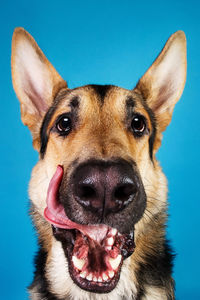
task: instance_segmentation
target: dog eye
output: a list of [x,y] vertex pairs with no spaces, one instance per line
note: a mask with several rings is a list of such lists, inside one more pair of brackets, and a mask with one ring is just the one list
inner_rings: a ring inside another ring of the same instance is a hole
[[131,125],[132,129],[137,136],[142,136],[142,135],[144,132],[146,128],[146,124],[145,119],[143,116],[139,115],[135,115],[131,123]]
[[56,128],[60,134],[64,135],[68,134],[71,129],[71,121],[69,117],[67,116],[62,116],[58,121],[56,124]]

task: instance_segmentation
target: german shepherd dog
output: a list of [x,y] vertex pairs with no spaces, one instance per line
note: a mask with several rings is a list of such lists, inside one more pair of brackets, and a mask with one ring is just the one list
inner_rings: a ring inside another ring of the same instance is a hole
[[172,276],[172,253],[166,238],[167,200],[167,182],[155,155],[161,143],[162,133],[170,122],[174,106],[182,94],[186,77],[186,41],[184,32],[179,31],[172,35],[155,61],[139,81],[133,91],[111,85],[89,85],[70,89],[45,56],[31,36],[22,28],[17,28],[14,32],[12,44],[12,75],[14,88],[21,105],[22,122],[29,127],[33,138],[33,146],[39,153],[39,161],[33,169],[29,187],[29,193],[31,201],[31,215],[37,230],[40,249],[35,260],[36,266],[35,277],[29,289],[31,299],[86,299],[106,300],[129,299],[153,299],[164,300],[174,299],[174,282]]

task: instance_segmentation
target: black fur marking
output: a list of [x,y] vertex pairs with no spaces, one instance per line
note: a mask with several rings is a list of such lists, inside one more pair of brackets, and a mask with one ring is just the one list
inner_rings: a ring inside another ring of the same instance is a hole
[[127,118],[128,120],[132,119],[133,115],[133,109],[135,105],[135,101],[133,97],[132,96],[128,96],[126,102],[126,108]]
[[30,291],[35,288],[36,288],[37,292],[40,296],[40,299],[57,300],[59,299],[54,295],[54,294],[49,291],[49,284],[46,278],[45,277],[45,267],[47,258],[47,254],[41,247],[35,258],[35,270],[33,283],[28,287]]
[[132,96],[128,96],[126,102],[127,107],[133,108],[135,104],[135,101],[133,97]]
[[149,138],[149,154],[152,161],[153,161],[153,147],[155,139],[156,133],[156,120],[155,115],[154,113],[143,98],[141,98],[142,103],[149,116],[152,126],[152,132]]
[[156,125],[155,116],[153,112],[151,111],[153,110],[148,109],[150,110],[147,110],[149,114],[151,121],[152,125],[152,129],[153,129],[149,139],[149,152],[151,160],[153,161],[153,147],[155,139],[156,133]]
[[174,282],[171,276],[173,265],[173,260],[175,255],[173,253],[169,245],[168,241],[164,241],[164,244],[160,247],[163,247],[163,251],[157,249],[157,254],[155,251],[155,255],[146,255],[142,258],[145,263],[140,263],[138,271],[136,274],[137,280],[139,284],[137,285],[140,289],[137,296],[137,300],[141,300],[141,297],[145,295],[145,286],[153,286],[159,288],[164,288],[168,293],[168,300],[174,300],[174,295],[171,294],[174,289]]
[[57,106],[56,105],[52,105],[54,106],[50,107],[45,116],[41,127],[40,134],[41,146],[40,150],[41,158],[43,158],[46,151],[47,144],[48,142],[49,134],[47,133],[47,129],[51,119],[55,111]]
[[149,139],[149,152],[151,160],[153,160],[153,148],[155,137],[156,132],[156,128],[154,126],[154,128],[151,135]]
[[108,92],[113,86],[111,85],[88,85],[93,88],[96,93],[98,94],[99,98],[103,104],[106,95]]
[[70,103],[72,108],[76,108],[79,107],[79,97],[78,96],[74,96],[71,100],[71,102]]

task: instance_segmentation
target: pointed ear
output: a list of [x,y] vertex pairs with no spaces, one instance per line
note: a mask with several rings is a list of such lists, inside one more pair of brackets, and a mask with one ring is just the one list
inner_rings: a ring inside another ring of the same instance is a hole
[[186,77],[186,40],[184,32],[178,31],[171,36],[163,49],[160,54],[149,69],[139,81],[135,89],[135,90],[141,94],[146,101],[148,105],[154,113],[157,121],[157,127],[160,132],[164,131],[170,122],[171,120],[173,110],[176,103],[180,98],[184,88]]
[[33,138],[33,144],[36,149],[39,150],[40,136],[40,127],[44,116],[51,104],[57,92],[62,88],[66,88],[67,86],[66,82],[61,77],[47,59],[34,40],[31,35],[22,28],[16,28],[13,35],[12,44],[12,54],[11,61],[13,85],[18,98],[19,98],[21,106],[21,117],[24,124],[28,126],[31,131]]

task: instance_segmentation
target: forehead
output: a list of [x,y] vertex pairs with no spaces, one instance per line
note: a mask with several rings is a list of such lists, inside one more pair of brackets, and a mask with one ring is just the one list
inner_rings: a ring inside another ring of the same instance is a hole
[[98,106],[101,110],[105,110],[105,108],[112,110],[116,107],[123,108],[124,113],[124,106],[131,109],[136,108],[146,110],[141,96],[132,91],[126,89],[111,85],[87,85],[82,87],[76,88],[71,90],[67,89],[60,91],[55,100],[56,111],[57,110],[69,108],[73,109],[74,108],[87,106],[93,106],[97,107]]

